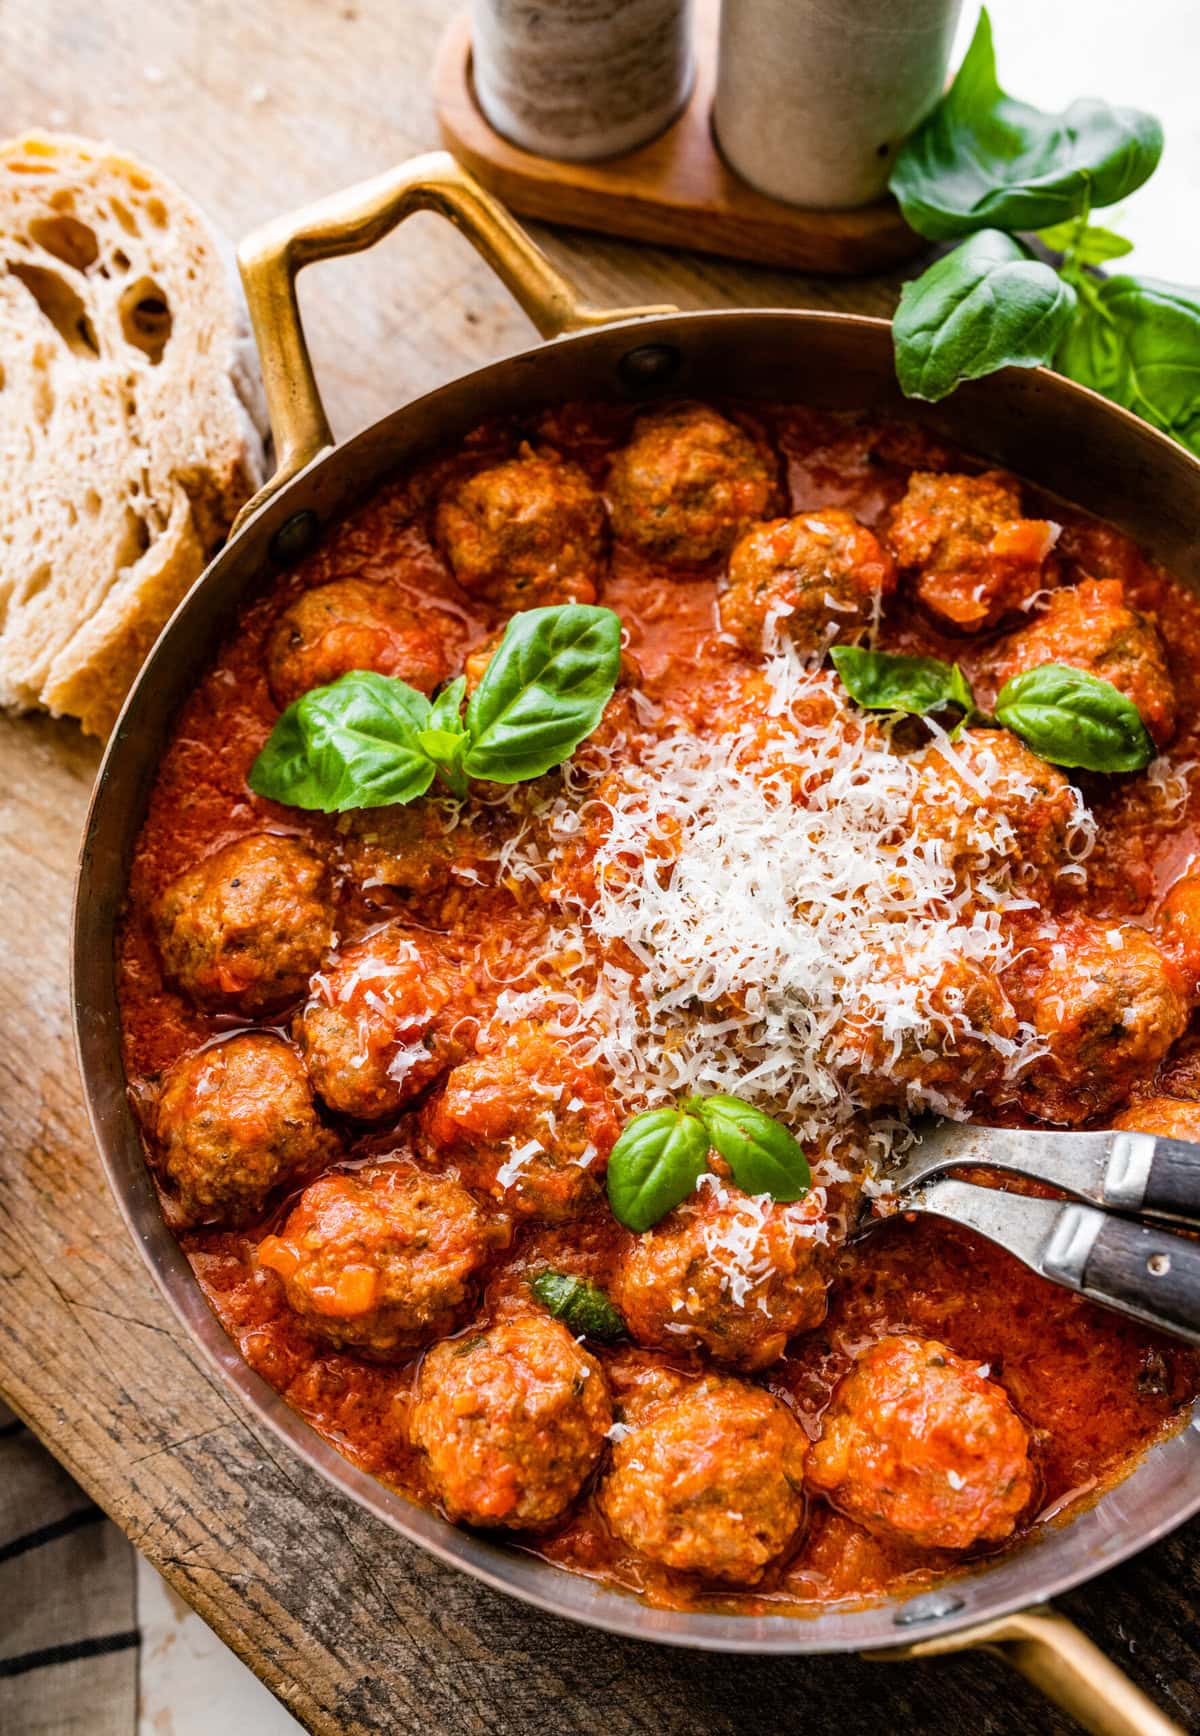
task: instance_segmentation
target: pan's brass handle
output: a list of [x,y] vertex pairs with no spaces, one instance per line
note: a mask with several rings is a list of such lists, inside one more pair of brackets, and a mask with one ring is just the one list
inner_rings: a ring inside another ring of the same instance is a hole
[[677,311],[671,307],[600,309],[587,305],[506,210],[446,152],[423,155],[257,230],[239,248],[239,262],[260,357],[277,456],[276,474],[239,516],[238,525],[333,441],[308,352],[296,292],[296,276],[308,264],[371,248],[414,211],[430,209],[446,217],[465,233],[547,338],[632,317]]
[[1179,1726],[1159,1710],[1083,1632],[1059,1612],[1047,1606],[1039,1606],[942,1637],[932,1638],[870,1655],[881,1660],[927,1659],[979,1646],[1001,1656],[1094,1736],[1186,1736]]

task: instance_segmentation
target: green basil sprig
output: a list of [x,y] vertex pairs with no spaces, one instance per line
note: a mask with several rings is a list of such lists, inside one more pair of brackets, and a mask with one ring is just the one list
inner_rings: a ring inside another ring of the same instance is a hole
[[[1132,275],[1103,279],[1095,269],[1132,251],[1126,238],[1090,221],[1092,210],[1112,204],[1140,186],[1156,168],[1162,149],[1162,128],[1150,115],[1088,99],[1074,103],[1062,115],[1047,115],[1006,95],[997,82],[990,21],[986,9],[951,89],[899,151],[891,185],[910,224],[930,240],[967,240],[904,288],[893,328],[897,378],[906,396],[937,401],[963,383],[1004,367],[1048,365],[1118,402],[1200,455],[1200,291]],[[1010,231],[1033,231],[1042,245],[1063,256],[1056,270]]]
[[854,647],[835,647],[830,655],[851,698],[866,709],[928,715],[951,705],[962,707],[965,723],[1000,724],[1019,737],[1039,757],[1058,766],[1108,773],[1141,771],[1155,757],[1155,748],[1135,704],[1110,682],[1081,670],[1054,663],[1042,664],[1009,680],[998,694],[994,719],[977,709],[970,685],[960,667],[934,659],[915,658]]
[[573,1333],[601,1340],[611,1340],[621,1336],[627,1331],[624,1319],[603,1291],[586,1280],[547,1267],[529,1280],[529,1290],[555,1319],[561,1320]]
[[898,655],[849,645],[832,648],[831,657],[844,687],[858,704],[866,708],[924,716],[953,705],[972,715],[975,711],[973,692],[960,666],[931,658]]
[[767,1194],[780,1202],[801,1198],[812,1184],[809,1167],[802,1149],[787,1129],[759,1109],[731,1095],[687,1098],[680,1107],[649,1110],[632,1118],[613,1147],[607,1170],[608,1197],[614,1214],[623,1225],[639,1233],[648,1229],[691,1194],[708,1167],[708,1150],[715,1149],[729,1166],[736,1184],[746,1193]]
[[1060,115],[1047,114],[1006,94],[998,84],[990,18],[985,8],[963,62],[948,92],[900,149],[890,184],[909,225],[931,240],[953,240],[983,229],[1036,230],[1072,218],[1084,209],[1113,205],[1143,184],[1157,167],[1163,147],[1162,127],[1154,117],[1135,109],[1114,107],[1095,99],[1079,99]]
[[509,784],[538,777],[565,760],[597,726],[616,685],[620,666],[620,620],[611,610],[583,605],[538,608],[513,616],[463,716],[465,677],[458,677],[432,701],[402,681],[367,671],[354,671],[327,686],[309,691],[284,711],[247,777],[253,792],[291,806],[330,813],[412,801],[427,792],[437,776],[460,797],[474,778]]
[[904,286],[893,326],[897,378],[906,396],[931,401],[943,399],[963,381],[978,378],[1007,365],[1029,367],[1051,363],[1076,313],[1076,293],[1050,265],[1033,257],[1022,244],[997,230],[988,228],[936,262],[919,279]]
[[996,719],[1019,736],[1036,754],[1056,765],[1108,773],[1135,772],[1145,767],[1155,756],[1155,748],[1137,708],[1128,697],[1106,681],[1069,666],[1047,663],[1008,680],[997,698]]
[[1115,401],[1200,455],[1200,291],[1165,282],[1124,274],[1101,280],[1079,271],[1072,276],[1078,293],[1078,314],[1069,325],[1053,362],[1059,371]]

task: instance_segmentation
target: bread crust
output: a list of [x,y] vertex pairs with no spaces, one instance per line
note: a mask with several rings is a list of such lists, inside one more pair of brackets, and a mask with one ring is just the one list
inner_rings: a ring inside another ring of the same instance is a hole
[[262,482],[267,422],[249,324],[230,253],[192,202],[169,180],[109,144],[32,131],[0,145],[0,686],[0,706],[75,715],[90,734],[107,735],[130,684],[161,628],[223,540],[238,510]]

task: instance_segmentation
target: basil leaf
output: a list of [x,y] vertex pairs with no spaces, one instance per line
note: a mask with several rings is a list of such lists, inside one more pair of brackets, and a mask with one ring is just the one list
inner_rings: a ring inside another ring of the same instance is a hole
[[691,1114],[669,1107],[637,1114],[624,1128],[610,1155],[607,1173],[608,1198],[614,1215],[623,1225],[639,1233],[649,1228],[694,1191],[698,1179],[706,1170],[710,1139],[701,1122]]
[[1007,682],[997,698],[996,720],[1021,738],[1036,754],[1053,764],[1099,772],[1130,772],[1140,770],[1154,758],[1156,751],[1135,704],[1112,684],[1078,669],[1051,663],[1026,671]]
[[1051,362],[1069,326],[1076,304],[1075,292],[1048,263],[1034,259],[1020,243],[991,228],[976,235],[929,267],[919,279],[904,285],[892,327],[897,377],[906,397],[940,401],[964,380],[978,378],[1006,366],[1030,367]]
[[1133,243],[1106,227],[1082,224],[1077,218],[1038,231],[1038,239],[1047,247],[1064,256],[1064,265],[1069,263],[1071,267],[1097,266],[1128,254],[1133,250]]
[[1200,456],[1200,290],[1128,274],[1080,284],[1079,311],[1055,358],[1055,368],[1137,414]]
[[975,710],[973,693],[960,667],[929,658],[896,655],[855,646],[838,646],[830,654],[843,684],[856,703],[865,708],[921,715],[955,704],[971,715]]
[[427,791],[435,775],[434,765],[420,745],[419,736],[429,723],[431,707],[425,696],[398,680],[368,671],[352,671],[330,685],[307,692],[283,713],[247,776],[254,793],[292,806],[329,812],[407,802]]
[[462,702],[466,687],[466,676],[461,674],[440,691],[432,702],[429,718],[429,728],[461,735],[466,733],[461,714]]
[[468,705],[465,725],[471,740],[462,763],[468,776],[509,783],[539,776],[566,759],[599,722],[616,684],[620,667],[620,619],[609,609],[580,605],[567,605],[529,610],[511,617],[502,639]]
[[1036,230],[1066,220],[1083,210],[1114,204],[1145,182],[1157,166],[1163,146],[1162,128],[1154,117],[1132,108],[1116,108],[1094,98],[1076,101],[1060,115],[1047,114],[1004,93],[997,82],[990,20],[986,8],[952,87],[900,149],[890,184],[908,223],[922,235],[933,240],[954,239],[983,229]]
[[811,1173],[804,1152],[788,1130],[764,1112],[734,1096],[713,1095],[688,1105],[705,1127],[710,1143],[727,1162],[738,1187],[752,1195],[769,1194],[775,1201],[786,1202],[800,1199],[811,1187]]
[[625,1334],[626,1328],[623,1318],[602,1290],[585,1280],[547,1268],[529,1280],[529,1287],[532,1293],[554,1318],[562,1321],[573,1333],[601,1340],[613,1339]]

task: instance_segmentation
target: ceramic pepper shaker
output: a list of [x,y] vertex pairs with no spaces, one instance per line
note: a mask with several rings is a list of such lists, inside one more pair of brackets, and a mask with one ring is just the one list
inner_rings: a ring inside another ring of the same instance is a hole
[[868,203],[884,193],[897,147],[942,92],[961,0],[723,0],[714,127],[725,159],[740,177],[771,197],[812,208],[848,208]]
[[539,155],[570,161],[595,160],[629,151],[660,133],[681,110],[690,93],[694,75],[690,0],[473,0],[473,76],[477,100],[491,125],[512,142]]

